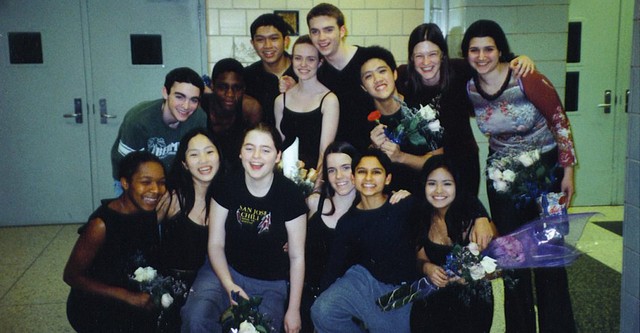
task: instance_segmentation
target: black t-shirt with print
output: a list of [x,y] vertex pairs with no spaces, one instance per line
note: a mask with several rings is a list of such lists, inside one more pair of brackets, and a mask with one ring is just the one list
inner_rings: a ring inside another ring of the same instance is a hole
[[302,194],[295,184],[280,173],[276,172],[269,192],[263,197],[255,197],[248,191],[243,170],[239,169],[223,179],[214,187],[213,198],[222,206],[229,210],[225,225],[226,236],[225,243],[225,252],[228,264],[241,274],[250,277],[263,280],[286,280],[289,276],[289,261],[288,254],[283,250],[283,246],[287,241],[287,234],[285,222],[304,214],[308,211]]

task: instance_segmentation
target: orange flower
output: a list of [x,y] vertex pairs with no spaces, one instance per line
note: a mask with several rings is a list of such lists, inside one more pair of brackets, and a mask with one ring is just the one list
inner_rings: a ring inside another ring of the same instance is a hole
[[374,121],[379,124],[380,123],[379,120],[380,119],[382,115],[380,111],[376,110],[374,111],[372,111],[367,117],[368,121],[372,122]]

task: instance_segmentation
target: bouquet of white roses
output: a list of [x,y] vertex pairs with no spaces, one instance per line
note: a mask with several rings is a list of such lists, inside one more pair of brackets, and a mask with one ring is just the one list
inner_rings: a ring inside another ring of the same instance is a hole
[[[401,109],[402,119],[393,131],[389,130],[385,130],[386,136],[392,141],[397,144],[401,144],[407,141],[414,146],[426,146],[430,152],[441,147],[444,133],[444,128],[442,127],[438,118],[437,101],[432,105],[421,106],[420,109],[409,108],[405,102],[393,97],[401,104]],[[382,114],[378,111],[373,111],[368,116],[368,120],[378,122]]]
[[177,300],[180,305],[186,299],[188,291],[186,284],[182,281],[171,276],[163,276],[157,273],[155,269],[149,266],[144,267],[138,267],[130,277],[138,286],[139,290],[150,294],[155,305],[160,310],[157,322],[157,326],[162,329],[168,324],[165,318],[167,311],[174,310],[172,306]]
[[[447,255],[446,263],[443,267],[449,276],[464,279],[453,283],[459,283],[467,284],[469,290],[483,289],[487,288],[476,288],[477,281],[494,278],[498,276],[496,260],[488,256],[484,255],[480,252],[477,244],[473,242],[466,246],[462,246],[458,244],[454,245],[452,252]],[[426,276],[410,284],[404,285],[378,298],[376,302],[383,311],[387,311],[399,308],[417,299],[422,299],[441,288],[433,284]],[[484,291],[483,296],[490,297],[490,290]]]
[[472,242],[466,246],[462,246],[457,243],[453,248],[452,252],[447,256],[447,260],[444,267],[449,275],[463,278],[467,282],[480,280],[495,272],[497,267],[495,259],[481,254],[478,245]]
[[160,308],[167,309],[173,304],[175,298],[186,298],[187,291],[186,284],[182,281],[170,276],[160,276],[154,268],[148,266],[146,267],[140,267],[136,269],[131,277],[131,279],[139,283],[139,289],[144,292],[148,292],[153,298],[154,304]]
[[512,151],[497,153],[489,156],[487,163],[487,177],[492,181],[492,185],[496,192],[511,196],[517,205],[525,204],[550,191],[552,186],[555,181],[555,169],[559,167],[556,164],[552,169],[548,169],[540,159],[541,155],[539,149],[530,149],[516,152]]

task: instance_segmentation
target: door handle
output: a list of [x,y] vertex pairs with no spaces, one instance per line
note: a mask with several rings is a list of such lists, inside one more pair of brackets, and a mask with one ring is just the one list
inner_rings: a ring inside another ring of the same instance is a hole
[[116,115],[112,115],[107,113],[107,103],[105,98],[99,100],[100,116],[101,117],[100,122],[102,124],[107,124],[109,118],[115,118],[118,116]]
[[628,113],[629,99],[630,95],[630,91],[631,90],[627,89],[625,95],[625,113]]
[[611,90],[605,90],[604,95],[604,102],[605,103],[599,104],[596,106],[604,109],[604,113],[607,114],[611,112]]
[[83,124],[82,105],[82,100],[81,98],[78,98],[74,99],[74,113],[70,114],[64,114],[63,117],[66,118],[75,118],[75,122],[79,124]]

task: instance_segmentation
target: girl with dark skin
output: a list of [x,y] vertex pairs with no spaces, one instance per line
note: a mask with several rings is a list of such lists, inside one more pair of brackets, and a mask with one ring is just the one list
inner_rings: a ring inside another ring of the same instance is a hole
[[72,326],[77,332],[153,331],[157,317],[151,295],[137,290],[135,285],[131,283],[130,276],[139,266],[154,266],[157,262],[157,251],[159,243],[155,211],[161,197],[165,192],[165,175],[163,166],[159,159],[147,152],[134,152],[125,156],[120,162],[119,173],[124,192],[117,199],[103,200],[103,205],[94,212],[87,223],[79,230],[80,236],[74,247],[64,270],[63,280],[72,288],[67,303],[67,315]]

